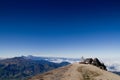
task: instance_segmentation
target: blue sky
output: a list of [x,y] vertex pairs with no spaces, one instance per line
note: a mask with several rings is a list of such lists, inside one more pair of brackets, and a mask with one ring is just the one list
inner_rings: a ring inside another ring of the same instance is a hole
[[44,56],[77,57],[85,56],[86,57],[120,57],[120,2],[115,0],[109,0],[111,1],[103,0],[93,0],[91,1],[87,0],[83,1],[77,0],[68,0],[70,1],[64,0],[28,0],[30,1],[24,0],[14,0],[8,1],[10,0],[5,0],[0,2],[0,56],[3,57],[8,57],[24,55],[35,55]]

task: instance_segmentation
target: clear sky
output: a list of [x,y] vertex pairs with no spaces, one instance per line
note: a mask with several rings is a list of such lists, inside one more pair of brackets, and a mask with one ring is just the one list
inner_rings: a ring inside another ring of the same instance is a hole
[[0,57],[8,57],[24,55],[29,55],[48,56],[69,57],[79,57],[83,56],[88,57],[120,57],[120,1],[118,0],[0,0]]

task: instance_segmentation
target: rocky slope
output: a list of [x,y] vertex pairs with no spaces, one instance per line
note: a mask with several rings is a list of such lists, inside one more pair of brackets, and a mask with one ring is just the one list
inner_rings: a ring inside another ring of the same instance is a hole
[[50,71],[43,74],[38,75],[33,77],[30,79],[27,80],[120,80],[120,76],[117,75],[107,71],[101,69],[95,66],[88,64],[83,64],[76,63],[63,67],[61,67],[61,68]]

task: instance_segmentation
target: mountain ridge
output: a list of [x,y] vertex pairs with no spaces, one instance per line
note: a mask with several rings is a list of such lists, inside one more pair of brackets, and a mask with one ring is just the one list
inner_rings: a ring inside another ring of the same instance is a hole
[[13,57],[15,58],[11,58],[0,60],[0,80],[24,80],[28,77],[29,77],[42,73],[46,72],[50,70],[56,69],[56,68],[64,66],[70,63],[65,62],[59,63],[55,63],[44,60],[36,60],[26,59],[23,57]]
[[74,64],[71,64],[67,66],[63,67],[47,72],[43,74],[40,74],[31,78],[32,79],[27,79],[30,80],[119,80],[120,78],[120,76],[117,75],[113,73],[100,69],[97,67],[92,65],[86,64],[72,63]]

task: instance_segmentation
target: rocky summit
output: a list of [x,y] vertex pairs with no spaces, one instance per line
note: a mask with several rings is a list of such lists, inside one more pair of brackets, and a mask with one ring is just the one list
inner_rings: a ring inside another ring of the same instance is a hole
[[107,70],[106,66],[105,66],[103,62],[102,64],[98,58],[91,59],[93,58],[87,58],[85,59],[81,62],[79,63],[82,64],[90,64],[100,68],[100,69]]

